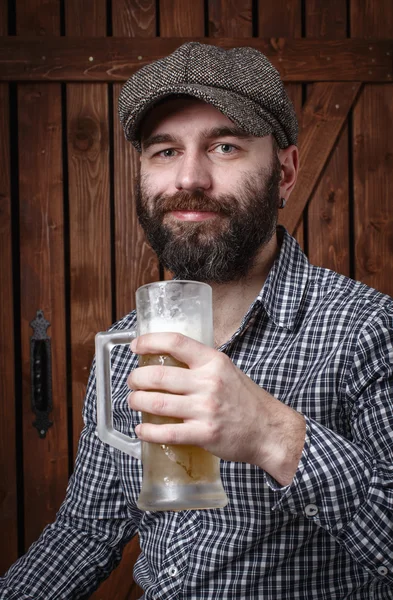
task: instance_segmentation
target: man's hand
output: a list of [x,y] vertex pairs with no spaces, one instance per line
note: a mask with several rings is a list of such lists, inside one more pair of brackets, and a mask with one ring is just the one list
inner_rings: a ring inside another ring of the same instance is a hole
[[139,354],[169,354],[179,361],[188,365],[189,369],[166,366],[145,366],[133,370],[128,378],[128,385],[133,391],[129,396],[129,406],[133,409],[161,416],[168,416],[182,419],[183,423],[159,425],[146,423],[137,426],[136,433],[141,440],[162,444],[188,444],[200,446],[223,459],[254,464],[265,470],[282,485],[290,484],[296,471],[303,448],[305,436],[305,422],[303,416],[276,399],[256,384],[231,362],[226,355],[183,335],[174,333],[144,334],[131,343],[132,351]]

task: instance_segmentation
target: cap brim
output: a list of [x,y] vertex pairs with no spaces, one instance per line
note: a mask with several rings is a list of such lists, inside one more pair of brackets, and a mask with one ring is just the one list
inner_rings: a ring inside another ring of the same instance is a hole
[[245,132],[256,137],[262,137],[272,133],[281,127],[276,119],[269,113],[252,101],[232,92],[219,88],[204,86],[196,84],[182,84],[156,90],[150,95],[144,98],[138,103],[134,104],[123,125],[126,137],[139,152],[141,150],[140,135],[141,124],[149,111],[162,100],[171,96],[190,96],[211,104],[226,116]]

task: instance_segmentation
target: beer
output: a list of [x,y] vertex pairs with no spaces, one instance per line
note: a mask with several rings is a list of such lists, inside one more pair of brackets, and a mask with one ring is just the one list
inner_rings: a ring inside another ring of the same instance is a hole
[[[220,477],[220,459],[200,447],[187,444],[182,445],[141,442],[133,437],[113,428],[113,406],[110,385],[111,370],[110,353],[113,344],[127,345],[134,337],[146,334],[179,333],[195,340],[209,347],[213,347],[212,288],[205,283],[174,280],[150,283],[138,288],[136,293],[137,329],[100,333],[96,335],[97,431],[101,440],[137,459],[142,457],[143,469],[142,485],[137,505],[141,510],[154,511],[201,509],[224,507],[228,501]],[[144,355],[139,358],[139,366],[156,365],[166,365],[175,367],[179,377],[183,377],[188,366],[167,355]],[[155,424],[182,423],[179,419],[142,413],[142,422]]]
[[[144,476],[148,475],[154,480],[159,481],[165,479],[177,484],[185,484],[201,482],[215,482],[219,472],[219,460],[209,452],[198,446],[186,445],[165,445],[149,443],[143,444],[142,457],[144,468]],[[162,365],[189,368],[185,364],[180,362],[168,355],[147,355],[139,357],[139,366],[156,365]],[[142,413],[142,422],[158,424],[181,423],[181,419],[154,415],[147,413]],[[181,370],[178,375],[181,376]]]

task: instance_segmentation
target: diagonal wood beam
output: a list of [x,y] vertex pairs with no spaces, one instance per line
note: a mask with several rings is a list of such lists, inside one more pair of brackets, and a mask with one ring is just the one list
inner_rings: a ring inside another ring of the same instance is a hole
[[326,163],[333,149],[350,111],[359,93],[362,84],[358,82],[338,82],[334,83],[318,83],[314,84],[312,91],[304,107],[301,119],[298,145],[300,158],[300,169],[297,182],[289,201],[288,207],[280,216],[280,221],[292,235],[299,222],[303,212],[323,172]]

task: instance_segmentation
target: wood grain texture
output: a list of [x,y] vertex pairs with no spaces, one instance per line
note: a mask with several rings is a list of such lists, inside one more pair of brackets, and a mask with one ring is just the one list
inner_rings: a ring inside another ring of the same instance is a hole
[[346,38],[347,30],[347,4],[341,0],[307,0],[305,7],[306,14],[305,17],[305,29],[307,37],[323,39],[341,39]]
[[2,167],[0,171],[0,332],[0,454],[1,458],[0,463],[0,526],[2,533],[0,540],[0,573],[4,572],[17,558],[17,509],[15,427],[15,390],[14,377],[15,373],[14,354],[14,316],[13,299],[11,197],[10,174],[9,104],[8,85],[0,84],[0,153]]
[[156,4],[155,0],[112,0],[112,24],[114,36],[134,37],[145,37],[150,38],[155,36],[156,30]]
[[114,149],[115,165],[115,222],[116,278],[116,296],[117,304],[116,309],[117,317],[119,318],[135,308],[135,291],[140,286],[159,279],[159,270],[157,257],[148,244],[143,231],[138,222],[135,209],[135,188],[139,173],[139,155],[125,139],[124,134],[117,116],[117,101],[121,86],[117,85],[114,88],[114,137],[115,145]]
[[282,38],[297,38],[301,37],[301,0],[259,0],[258,7],[259,37]]
[[350,10],[351,16],[350,20],[351,26],[351,36],[356,37],[369,38],[373,39],[386,37],[391,39],[393,30],[393,12],[391,0],[350,0]]
[[208,0],[208,25],[209,29],[208,34],[211,37],[252,37],[252,0]]
[[356,278],[381,291],[393,296],[393,224],[391,195],[390,191],[393,187],[393,142],[391,134],[393,123],[393,87],[368,85],[364,89],[353,116],[354,156],[353,155],[354,172],[355,260]]
[[109,327],[112,319],[111,294],[110,204],[109,181],[109,154],[108,99],[106,86],[101,84],[90,85],[76,84],[68,84],[67,89],[68,163],[69,186],[71,292],[70,296],[71,308],[72,380],[73,424],[75,451],[82,426],[81,414],[88,375],[94,353],[94,334]]
[[[327,162],[321,179],[314,192],[307,209],[307,218],[309,230],[308,237],[308,257],[312,263],[331,269],[348,276],[350,275],[349,194],[348,170],[349,166],[348,151],[348,127],[345,125],[338,139],[337,144]],[[346,34],[347,16],[347,5],[339,0],[326,0],[322,3],[317,0],[308,0],[306,7],[306,35],[315,38],[344,38]],[[307,93],[312,93],[312,86],[308,86]]]
[[[354,184],[354,230],[355,252],[355,277],[383,292],[393,295],[393,253],[392,238],[393,230],[390,192],[393,182],[393,145],[391,132],[393,123],[393,87],[389,85],[378,86],[374,85],[366,85],[353,112],[353,162]],[[374,39],[393,34],[393,13],[391,0],[381,0],[377,3],[369,0],[351,0],[351,35]],[[374,42],[369,42],[369,48],[374,48]]]
[[[136,209],[135,187],[139,174],[139,155],[125,138],[117,113],[118,97],[122,86],[117,84],[113,86],[114,164],[115,239],[116,265],[116,316],[120,318],[135,308],[135,291],[140,286],[159,279],[159,269],[157,257],[148,244],[136,216]],[[115,0],[111,3],[114,27],[113,31],[114,35],[128,35],[130,31],[136,35],[140,35],[140,30],[145,37],[154,36],[156,27],[156,15],[155,2]],[[118,13],[123,15],[123,21],[118,20]]]
[[[59,84],[41,85],[18,86],[18,136],[19,178],[21,326],[23,397],[23,453],[24,487],[25,541],[26,548],[39,536],[44,526],[53,520],[63,498],[68,478],[68,460],[66,374],[64,283],[64,239],[61,140],[61,92]],[[37,309],[43,309],[45,318],[52,324],[47,333],[51,338],[53,411],[50,416],[53,423],[45,439],[40,439],[32,423],[36,419],[30,405],[31,383],[30,376],[30,337],[33,333],[29,322],[35,318]],[[29,35],[42,42],[45,35],[53,39],[60,35],[60,3],[56,0],[26,0],[22,3],[16,3],[16,39],[19,43],[18,36]]]
[[83,3],[79,0],[68,0],[64,3],[65,11],[65,19],[66,35],[79,36],[106,36],[106,2],[101,0],[83,0]]
[[323,171],[326,162],[343,127],[348,114],[359,92],[360,84],[350,83],[319,83],[314,85],[312,92],[303,110],[299,136],[299,150],[303,163],[308,167],[299,171],[297,184],[291,196],[291,211],[283,211],[282,222],[291,234],[295,229],[303,211],[308,202]]
[[[301,9],[300,0],[294,0],[291,2],[283,2],[283,0],[278,0],[278,2],[269,2],[260,0],[259,5],[259,36],[264,38],[269,36],[273,38],[272,43],[280,47],[280,42],[279,38],[285,37],[293,39],[301,37]],[[286,83],[286,90],[294,105],[299,120],[302,109],[302,85],[295,83]],[[303,249],[305,235],[303,218],[301,218],[293,234]],[[278,216],[280,222],[284,212],[280,210]],[[285,210],[291,211],[291,202]]]
[[[212,44],[212,38],[204,38],[196,35],[187,37],[139,39],[111,37],[72,37],[18,38],[14,36],[0,38],[0,81],[96,81],[119,82],[124,81],[142,66],[171,53],[184,42],[192,40]],[[214,38],[214,44],[227,48],[247,45],[261,50],[279,71],[284,82],[342,81],[392,82],[393,39],[369,41],[361,39],[327,40],[278,38]],[[200,10],[195,9],[198,28],[202,29]],[[191,26],[186,20],[187,30]]]
[[[160,34],[161,38],[172,37],[201,37],[205,34],[204,29],[204,4],[203,0],[160,0]],[[181,45],[182,41],[178,41],[173,49]],[[164,55],[169,54],[172,50],[164,53]]]
[[[36,84],[20,86],[18,92],[20,235],[22,375],[23,383],[23,447],[25,510],[25,537],[27,546],[37,539],[45,525],[53,520],[64,496],[68,477],[68,463],[65,328],[64,283],[64,240],[61,141],[61,92],[59,84]],[[39,309],[44,310],[44,317],[52,324],[46,333],[51,337],[53,409],[50,415],[53,425],[48,431],[45,439],[40,439],[37,430],[32,424],[35,419],[31,404],[30,339],[33,332],[29,325]]]
[[[109,120],[107,87],[103,84],[86,84],[70,84],[66,86],[68,142],[69,210],[70,246],[71,334],[72,356],[71,362],[72,378],[72,408],[74,453],[75,457],[80,432],[82,428],[82,410],[89,371],[94,354],[94,334],[109,326],[112,319],[110,225],[109,154]],[[76,0],[70,0],[66,5],[66,34],[76,36],[102,36],[106,34],[106,0],[88,0],[82,4]]]
[[[292,84],[290,83],[285,86],[289,97],[293,103],[299,122],[301,121],[302,109],[302,86],[299,84]],[[292,234],[298,242],[303,250],[305,247],[305,224],[302,216]],[[292,211],[292,204],[293,196],[291,196],[287,205],[284,210],[280,210],[278,215],[279,219],[279,223],[281,223],[286,211]],[[300,159],[300,165],[301,163],[301,157]]]
[[60,2],[57,0],[25,0],[22,2],[15,2],[16,11],[17,35],[32,35],[37,36],[60,35]]
[[0,0],[0,35],[5,37],[8,33],[8,0]]

